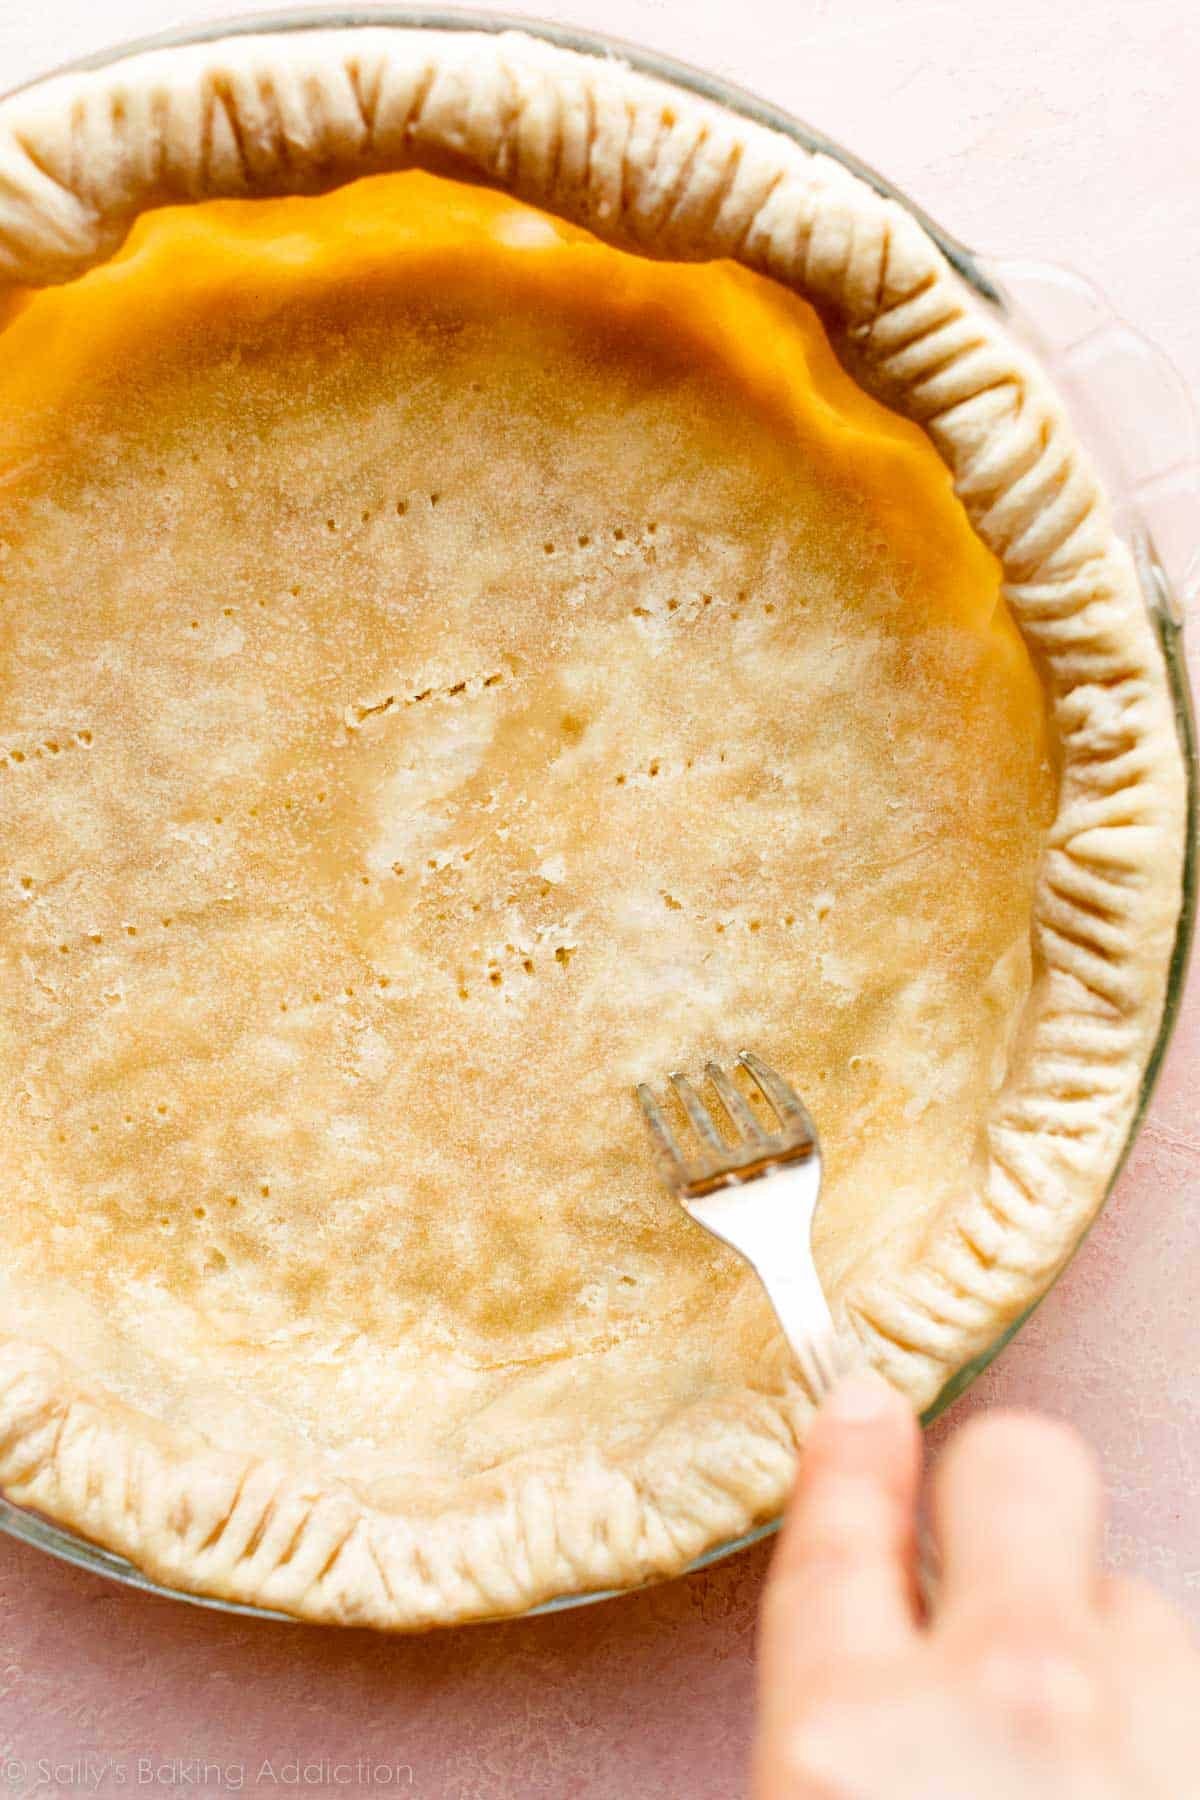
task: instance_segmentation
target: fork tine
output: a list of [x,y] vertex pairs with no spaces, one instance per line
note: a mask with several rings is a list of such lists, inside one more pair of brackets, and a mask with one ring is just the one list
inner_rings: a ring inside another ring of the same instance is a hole
[[708,1109],[691,1083],[683,1073],[676,1072],[671,1074],[670,1079],[696,1133],[705,1148],[719,1157],[727,1154],[727,1148]]
[[833,1342],[824,1340],[821,1336],[814,1335],[810,1346],[813,1359],[820,1373],[822,1385],[820,1398],[824,1398],[838,1382],[837,1361]]
[[813,1397],[821,1404],[836,1385],[839,1379],[835,1340],[819,1330],[813,1333],[806,1345],[810,1367],[816,1372],[817,1384],[813,1389]]
[[824,1399],[826,1390],[819,1365],[814,1356],[811,1341],[807,1341],[802,1345],[793,1345],[793,1351],[803,1379],[815,1404],[819,1406]]
[[748,1072],[761,1092],[774,1109],[785,1128],[802,1131],[815,1140],[815,1125],[808,1111],[788,1082],[752,1052],[742,1050],[737,1060]]
[[684,1159],[664,1116],[647,1084],[638,1084],[635,1091],[642,1110],[659,1160],[670,1185],[685,1179],[685,1166]]
[[717,1093],[736,1130],[745,1138],[756,1143],[766,1143],[768,1135],[754,1114],[747,1101],[721,1066],[715,1062],[708,1062],[706,1066],[706,1075]]

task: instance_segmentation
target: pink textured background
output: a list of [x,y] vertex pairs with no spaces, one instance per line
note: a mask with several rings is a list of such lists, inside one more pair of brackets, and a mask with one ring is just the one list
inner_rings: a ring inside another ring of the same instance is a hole
[[[0,1539],[0,1786],[25,1794],[109,1793],[197,1791],[169,1759],[209,1761],[205,1790],[279,1791],[291,1761],[390,1765],[393,1791],[462,1800],[543,1794],[567,1800],[732,1800],[743,1793],[751,1722],[753,1626],[769,1551],[764,1546],[708,1573],[624,1600],[559,1616],[402,1642],[229,1619],[127,1592]],[[1055,0],[857,0],[602,0],[566,0],[557,16],[625,35],[721,72],[789,107],[884,169],[963,239],[989,251],[1057,259],[1093,276],[1124,315],[1168,347],[1194,393],[1200,383],[1200,185],[1194,178],[1194,97],[1200,86],[1200,43],[1189,0]],[[959,1413],[1004,1401],[1032,1402],[1074,1419],[1100,1447],[1111,1486],[1110,1559],[1154,1576],[1200,1620],[1200,1380],[1194,1298],[1200,1290],[1200,1137],[1195,1096],[1200,1067],[1200,996],[1196,983],[1148,1124],[1115,1199],[1064,1281]],[[44,0],[0,11],[0,87],[120,38],[220,13],[196,3],[165,13],[160,0]],[[324,1788],[349,1794],[390,1791],[350,1768],[350,1781],[325,1771]],[[92,1768],[41,1769],[90,1756]]]

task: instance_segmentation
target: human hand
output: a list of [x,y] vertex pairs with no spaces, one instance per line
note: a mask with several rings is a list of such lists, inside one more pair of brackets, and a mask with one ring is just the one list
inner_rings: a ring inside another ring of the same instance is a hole
[[756,1800],[1188,1800],[1200,1794],[1200,1659],[1182,1620],[1155,1591],[1100,1569],[1101,1485],[1092,1455],[1070,1429],[1033,1415],[993,1414],[970,1422],[949,1445],[933,1481],[933,1514],[943,1570],[937,1600],[927,1617],[918,1597],[915,1570],[915,1510],[921,1463],[920,1433],[910,1408],[879,1377],[867,1372],[842,1382],[815,1422],[763,1602],[754,1789]]

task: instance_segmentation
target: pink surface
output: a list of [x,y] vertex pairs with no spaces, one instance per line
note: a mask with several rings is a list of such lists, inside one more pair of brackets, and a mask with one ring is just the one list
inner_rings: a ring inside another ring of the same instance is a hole
[[[708,1573],[624,1600],[549,1618],[400,1642],[230,1619],[135,1595],[0,1540],[0,1783],[14,1793],[288,1791],[395,1792],[468,1799],[545,1794],[567,1800],[731,1800],[743,1793],[752,1704],[754,1618],[769,1551],[763,1546]],[[738,79],[818,124],[894,177],[960,236],[988,250],[1058,259],[1094,277],[1124,315],[1168,348],[1194,391],[1200,386],[1200,185],[1194,181],[1194,96],[1200,81],[1200,42],[1187,0],[1145,0],[1137,9],[1087,0],[1015,0],[1003,9],[979,0],[864,0],[852,10],[828,0],[571,0],[558,15],[642,40]],[[1110,1560],[1155,1577],[1200,1620],[1200,1380],[1194,1298],[1200,1290],[1200,1142],[1195,1095],[1200,1068],[1200,990],[1195,984],[1149,1121],[1112,1203],[1070,1271],[999,1364],[955,1413],[1001,1402],[1035,1403],[1075,1421],[1100,1448],[1111,1488]],[[66,57],[165,24],[161,0],[49,0],[0,13],[0,86],[15,83]],[[218,9],[191,4],[173,17],[201,20]]]

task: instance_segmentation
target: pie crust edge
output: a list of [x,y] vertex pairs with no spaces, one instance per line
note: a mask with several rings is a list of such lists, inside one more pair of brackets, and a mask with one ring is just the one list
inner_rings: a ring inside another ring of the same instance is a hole
[[[917,1262],[865,1265],[844,1301],[844,1324],[920,1407],[1043,1292],[1095,1215],[1120,1157],[1159,1025],[1180,904],[1187,789],[1167,677],[1128,550],[1115,534],[1098,481],[1044,375],[972,295],[913,217],[824,156],[618,63],[558,49],[523,35],[372,27],[237,38],[146,53],[96,71],[58,77],[0,104],[0,287],[66,280],[113,253],[142,209],[204,198],[326,189],[365,173],[415,166],[495,184],[622,247],[685,260],[727,256],[790,287],[818,306],[837,350],[864,388],[923,427],[948,465],[971,523],[1002,564],[1004,596],[1045,680],[1061,785],[1033,907],[1035,981],[1006,1081],[994,1104],[980,1179],[940,1214]],[[122,1405],[46,1348],[11,1338],[0,1345],[0,1484],[10,1496],[121,1552],[164,1583],[325,1620],[401,1629],[520,1611],[553,1595],[627,1585],[670,1572],[780,1510],[809,1407],[783,1367],[740,1405],[704,1401],[663,1427],[633,1465],[587,1458],[473,1484],[462,1505],[428,1520],[374,1512],[346,1488],[316,1485],[265,1459],[228,1453]]]

